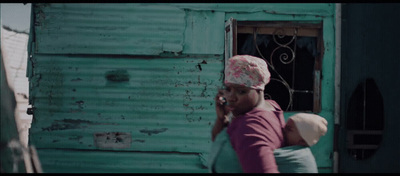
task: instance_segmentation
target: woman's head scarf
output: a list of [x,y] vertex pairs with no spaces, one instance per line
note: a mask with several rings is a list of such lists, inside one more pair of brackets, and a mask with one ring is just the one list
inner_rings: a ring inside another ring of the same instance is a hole
[[266,63],[263,59],[256,57],[248,55],[236,55],[229,59],[227,65],[225,69],[225,79],[224,83],[238,84],[247,87],[255,89],[264,90],[265,85],[270,81],[270,72],[268,71],[268,67]]

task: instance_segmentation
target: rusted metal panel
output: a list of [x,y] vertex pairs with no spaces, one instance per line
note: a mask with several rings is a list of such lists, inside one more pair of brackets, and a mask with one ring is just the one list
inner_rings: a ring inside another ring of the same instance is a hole
[[33,62],[35,66],[35,76],[37,80],[33,85],[31,94],[35,97],[33,101],[34,107],[34,121],[30,132],[31,140],[38,148],[104,149],[110,149],[105,145],[98,145],[99,139],[94,136],[100,133],[123,133],[131,136],[131,143],[114,148],[121,150],[138,151],[171,151],[207,153],[209,149],[210,135],[210,128],[214,119],[214,111],[213,98],[216,88],[222,84],[223,56],[205,56],[197,58],[186,58],[136,59],[98,57],[94,58],[56,55],[36,55]]
[[38,53],[47,53],[58,54],[62,53],[85,54],[126,54],[149,55],[157,55],[164,52],[182,52],[183,48],[183,36],[185,28],[185,14],[184,10],[165,4],[163,5],[141,4],[129,3],[127,4],[115,3],[100,4],[96,3],[67,3],[63,4],[53,3],[47,4],[34,4],[34,11],[35,39],[36,45],[34,49]]

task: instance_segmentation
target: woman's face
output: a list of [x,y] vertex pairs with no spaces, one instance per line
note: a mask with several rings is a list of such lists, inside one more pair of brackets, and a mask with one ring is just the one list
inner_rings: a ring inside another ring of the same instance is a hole
[[251,110],[255,107],[260,103],[260,95],[258,91],[241,85],[235,84],[225,84],[224,98],[225,97],[226,98],[228,105],[227,104],[228,107],[232,112],[234,116],[240,115],[246,113]]
[[303,138],[301,137],[299,132],[293,120],[289,119],[284,128],[284,132],[286,141],[286,145],[290,146],[294,145],[298,145],[307,146],[307,145]]

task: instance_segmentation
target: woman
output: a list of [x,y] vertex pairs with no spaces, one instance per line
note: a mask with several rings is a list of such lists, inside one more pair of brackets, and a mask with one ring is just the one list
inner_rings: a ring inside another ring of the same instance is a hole
[[[283,130],[285,123],[282,110],[276,102],[272,100],[264,100],[264,88],[270,79],[270,74],[266,62],[259,58],[247,55],[236,55],[228,60],[227,66],[225,70],[225,90],[219,92],[215,98],[217,117],[212,132],[213,142],[219,133],[227,133],[232,147],[236,154],[240,164],[240,168],[235,167],[235,162],[230,162],[228,157],[224,157],[212,158],[212,170],[217,171],[216,168],[221,168],[236,169],[251,173],[279,173],[273,151],[276,149],[284,146]],[[212,148],[218,150],[218,145],[224,145],[215,141]],[[223,104],[225,98],[227,105]],[[216,165],[214,163],[222,163]],[[225,165],[222,167],[217,165]]]

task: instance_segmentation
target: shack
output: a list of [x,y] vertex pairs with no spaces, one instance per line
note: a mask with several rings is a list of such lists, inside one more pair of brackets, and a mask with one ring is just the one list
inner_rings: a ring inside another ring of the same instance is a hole
[[[126,4],[60,3],[33,3],[27,74],[29,81],[29,102],[32,106],[27,112],[34,115],[29,134],[29,143],[35,146],[44,172],[57,173],[94,173],[124,172],[141,173],[207,173],[208,154],[211,143],[211,130],[215,117],[213,98],[224,79],[224,60],[235,54],[249,54],[263,58],[269,62],[273,78],[266,91],[267,98],[275,99],[285,111],[285,119],[296,112],[305,112],[319,114],[328,120],[328,132],[312,149],[320,173],[338,172],[339,158],[351,158],[346,149],[338,146],[348,138],[347,129],[340,122],[347,106],[347,93],[353,90],[354,86],[346,87],[346,94],[340,93],[341,79],[356,73],[344,71],[345,75],[340,75],[342,54],[340,39],[342,21],[340,4],[322,3],[272,3],[208,3],[130,3]],[[390,151],[395,152],[392,145],[385,144],[399,131],[386,123],[398,122],[391,113],[384,113],[385,119],[377,129],[350,129],[352,135],[384,135],[382,139],[372,146],[381,156],[371,155],[372,158],[384,158]],[[389,171],[399,169],[394,163],[383,166]],[[362,81],[365,76],[355,76],[353,80]],[[398,67],[390,72],[399,75]],[[378,165],[368,169],[375,171],[379,170]],[[366,150],[356,145],[351,149]],[[348,172],[358,172],[356,170],[342,169]],[[376,13],[382,13],[386,10],[382,8]],[[390,103],[396,101],[382,98]],[[388,60],[391,64],[400,62]],[[378,80],[377,87],[383,86]],[[399,162],[394,157],[392,163]],[[394,10],[388,13],[399,14]],[[374,18],[377,23],[380,18]],[[352,163],[359,166],[363,164]]]

